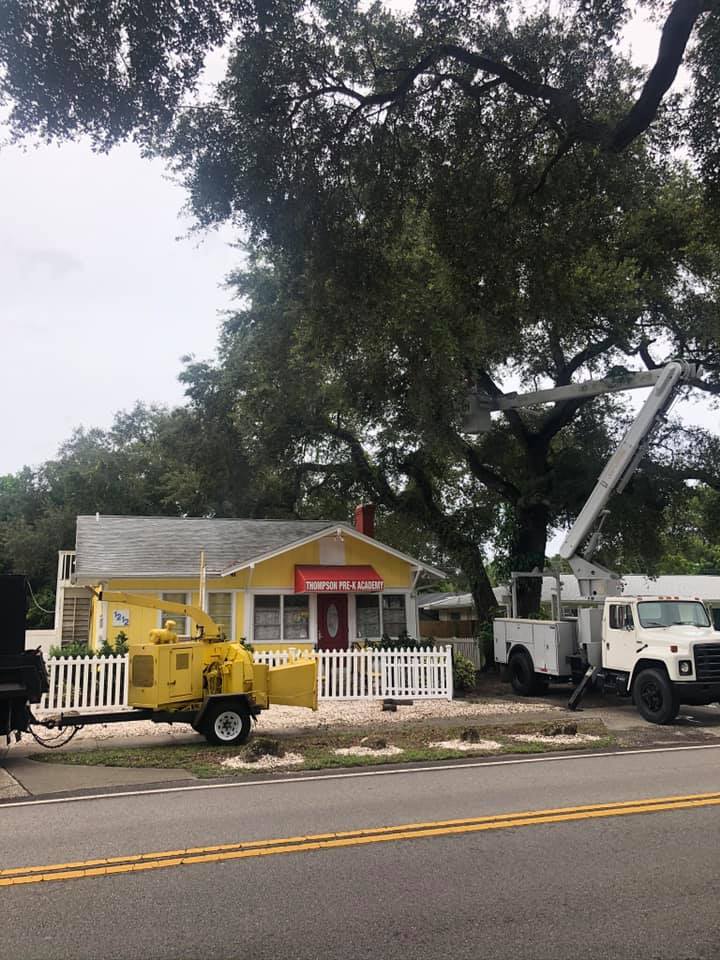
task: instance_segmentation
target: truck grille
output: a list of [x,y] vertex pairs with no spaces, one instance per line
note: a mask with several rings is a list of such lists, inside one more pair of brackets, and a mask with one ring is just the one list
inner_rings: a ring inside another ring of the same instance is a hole
[[709,643],[707,644],[696,644],[693,649],[695,664],[695,675],[697,680],[702,681],[720,681],[720,643]]

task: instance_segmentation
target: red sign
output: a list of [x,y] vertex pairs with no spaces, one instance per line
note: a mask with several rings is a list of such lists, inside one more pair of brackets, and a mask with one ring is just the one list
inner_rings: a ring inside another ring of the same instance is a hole
[[371,593],[384,591],[384,581],[371,565],[346,566],[342,565],[320,565],[310,566],[296,565],[295,570],[295,593]]

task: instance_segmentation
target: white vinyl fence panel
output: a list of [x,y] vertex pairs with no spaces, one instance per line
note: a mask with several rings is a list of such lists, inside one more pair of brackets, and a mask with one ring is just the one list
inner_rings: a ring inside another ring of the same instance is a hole
[[[404,699],[453,699],[452,650],[448,647],[439,649],[330,651],[303,652],[303,656],[312,656],[318,660],[318,696],[320,700],[369,700],[391,698]],[[73,710],[100,712],[127,708],[128,690],[128,656],[51,658],[47,662],[51,689],[35,710],[37,715]],[[253,653],[255,662],[273,666],[289,662],[295,655],[287,651],[266,651]]]

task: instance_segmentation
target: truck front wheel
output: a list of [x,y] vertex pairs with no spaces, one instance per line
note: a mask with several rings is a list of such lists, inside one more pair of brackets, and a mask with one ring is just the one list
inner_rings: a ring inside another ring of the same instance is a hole
[[634,682],[633,691],[633,700],[638,711],[646,721],[657,724],[667,724],[677,717],[679,709],[678,698],[667,676],[659,669],[649,668],[641,671]]
[[511,654],[508,664],[512,687],[515,692],[522,696],[531,696],[547,691],[548,682],[544,677],[538,677],[534,671],[532,661],[528,653],[523,650],[516,650]]
[[246,743],[249,738],[251,730],[251,716],[236,704],[231,702],[229,703],[220,703],[209,707],[202,721],[202,732],[208,742],[217,745],[240,745]]

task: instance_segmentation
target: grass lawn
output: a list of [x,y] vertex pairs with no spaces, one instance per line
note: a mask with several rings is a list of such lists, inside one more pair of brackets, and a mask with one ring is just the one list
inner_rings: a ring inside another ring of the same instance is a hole
[[[257,735],[245,747],[220,747],[203,743],[166,746],[151,746],[116,748],[111,747],[37,755],[34,759],[49,763],[75,764],[141,768],[182,768],[198,777],[238,777],[280,772],[363,766],[420,761],[431,761],[511,754],[538,754],[558,751],[602,749],[615,744],[614,739],[599,720],[573,722],[579,736],[571,738],[574,742],[530,742],[514,739],[517,734],[544,735],[560,724],[524,722],[508,725],[461,725],[446,727],[411,725],[371,730],[367,728],[271,738]],[[303,756],[302,763],[269,771],[261,766],[254,769],[234,769],[223,765],[223,761],[236,757],[251,761],[258,748],[261,753],[294,753]],[[385,744],[401,748],[403,752],[392,756],[337,755],[335,749],[358,746],[364,738],[371,738],[367,745],[380,747]],[[471,744],[474,737],[498,743],[499,747],[489,749],[473,744],[472,750],[450,749],[429,746],[434,742],[460,739]],[[596,736],[596,740],[582,741],[582,734]]]

